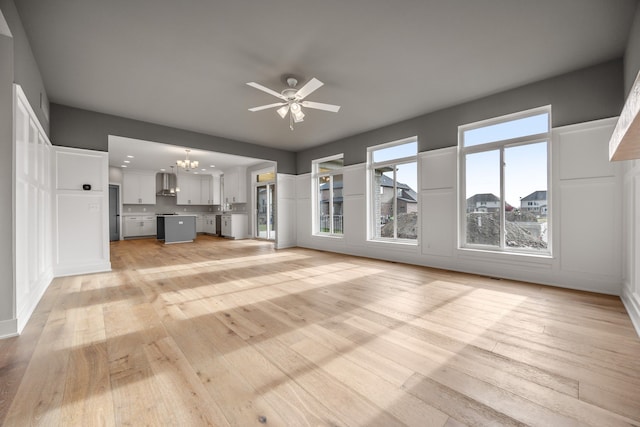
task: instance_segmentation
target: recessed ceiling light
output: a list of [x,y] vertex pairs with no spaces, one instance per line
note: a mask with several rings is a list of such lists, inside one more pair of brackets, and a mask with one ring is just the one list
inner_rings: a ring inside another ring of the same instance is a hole
[[200,169],[203,171],[206,171],[206,169],[204,168]]
[[128,163],[127,164],[131,162],[128,160],[124,160],[124,163]]
[[134,158],[134,156],[132,155],[127,155],[128,158]]
[[159,170],[163,172],[167,170],[166,169],[162,168]]
[[122,168],[126,168],[128,166],[126,165],[121,165]]
[[198,172],[196,171],[194,171],[194,174],[198,174]]
[[210,165],[211,168],[215,168],[215,165]]

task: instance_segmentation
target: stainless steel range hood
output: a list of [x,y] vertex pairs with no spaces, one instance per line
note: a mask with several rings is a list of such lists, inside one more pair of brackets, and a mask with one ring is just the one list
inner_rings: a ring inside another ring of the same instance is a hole
[[175,174],[171,173],[159,173],[159,186],[157,190],[157,196],[163,196],[176,197],[175,187],[176,189],[177,178]]

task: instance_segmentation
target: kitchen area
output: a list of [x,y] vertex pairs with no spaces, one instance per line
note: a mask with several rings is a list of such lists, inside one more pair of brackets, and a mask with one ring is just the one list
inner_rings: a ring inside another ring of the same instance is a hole
[[[166,244],[192,242],[200,234],[223,237],[230,239],[243,239],[256,237],[254,230],[263,230],[264,226],[254,226],[250,224],[251,210],[256,208],[249,197],[255,185],[248,181],[264,179],[275,182],[275,163],[262,160],[187,149],[181,147],[117,137],[113,145],[110,137],[109,181],[110,185],[110,240],[142,238],[156,238]],[[273,200],[270,200],[270,222],[273,229]]]

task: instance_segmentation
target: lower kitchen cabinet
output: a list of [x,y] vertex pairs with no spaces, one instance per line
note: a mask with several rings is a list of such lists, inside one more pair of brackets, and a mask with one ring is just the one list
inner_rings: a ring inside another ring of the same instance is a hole
[[204,218],[204,227],[203,231],[204,233],[213,235],[217,234],[216,225],[216,215],[205,215]]
[[246,238],[247,232],[247,228],[248,220],[246,214],[223,214],[221,224],[221,235],[225,237],[237,239],[242,239]]
[[147,215],[143,216],[125,216],[123,223],[123,237],[129,237],[155,236],[157,223],[156,216]]

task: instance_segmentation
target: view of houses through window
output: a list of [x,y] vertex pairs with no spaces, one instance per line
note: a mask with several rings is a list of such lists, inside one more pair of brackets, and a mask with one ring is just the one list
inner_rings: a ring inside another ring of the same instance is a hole
[[314,180],[317,191],[316,230],[316,234],[339,235],[343,235],[344,231],[343,200],[343,179],[342,168],[344,164],[343,156],[341,155],[318,160],[313,162]]
[[464,210],[461,214],[462,245],[468,247],[480,247],[504,250],[549,252],[548,157],[548,143],[550,136],[550,106],[476,124],[460,127],[461,195],[465,195],[462,204]]
[[372,229],[371,233],[373,238],[378,239],[410,240],[416,241],[418,237],[418,225],[417,168],[417,141],[415,137],[405,140],[369,148],[369,168],[371,175],[371,194]]

